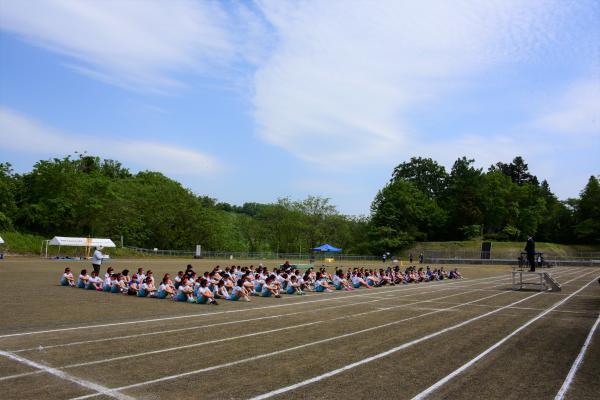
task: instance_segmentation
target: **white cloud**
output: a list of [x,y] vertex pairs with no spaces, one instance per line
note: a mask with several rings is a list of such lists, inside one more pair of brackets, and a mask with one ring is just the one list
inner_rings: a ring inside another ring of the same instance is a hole
[[[598,3],[582,1],[575,3],[548,0],[422,1],[331,1],[309,0],[298,2],[260,0],[253,4],[204,1],[78,0],[4,1],[0,18],[0,27],[34,44],[66,56],[65,65],[77,72],[107,83],[135,90],[167,91],[184,86],[181,75],[190,72],[198,76],[225,76],[242,88],[251,90],[258,137],[301,159],[328,169],[346,169],[363,164],[388,164],[416,153],[415,149],[453,159],[462,154],[492,162],[519,151],[519,142],[502,136],[464,135],[422,144],[421,136],[412,123],[414,109],[426,110],[427,103],[463,89],[477,76],[528,58],[540,51],[552,53],[562,43],[581,47],[583,53],[597,54],[597,42],[585,32],[598,14]],[[560,131],[577,129],[583,133],[596,128],[593,122],[597,93],[580,88],[535,123]],[[578,22],[587,14],[589,18],[581,27],[574,26],[575,14]],[[487,152],[489,142],[494,144],[493,152]]]
[[47,127],[12,110],[0,107],[0,142],[5,150],[49,156],[62,156],[78,151],[86,151],[91,154],[109,158],[113,158],[128,164],[133,164],[143,169],[156,170],[168,174],[204,176],[211,176],[222,168],[214,158],[200,152],[164,143],[117,139],[108,135],[90,135],[82,136],[66,133]]
[[549,104],[541,115],[534,119],[531,125],[544,131],[579,136],[585,135],[600,136],[600,80],[596,79],[577,82],[573,84],[562,94],[557,96],[557,100],[545,100]]
[[391,156],[406,153],[419,142],[418,132],[413,132],[407,114],[414,107],[458,88],[473,75],[489,67],[529,56],[532,50],[551,44],[552,22],[561,17],[564,8],[560,3],[509,1],[460,2],[436,1],[406,2],[392,1],[361,1],[339,2],[307,1],[299,3],[274,1],[259,3],[266,19],[273,25],[277,43],[270,58],[260,65],[256,75],[254,103],[259,136],[271,144],[281,147],[303,159],[316,163],[349,165],[384,162]]
[[138,90],[163,91],[183,84],[171,75],[187,71],[202,71],[206,73],[216,66],[221,67],[230,62],[236,52],[230,33],[224,28],[230,19],[217,3],[210,1],[195,2],[183,0],[157,1],[115,0],[94,1],[90,0],[3,1],[0,28],[16,34],[33,44],[67,56],[73,60],[67,64],[77,71],[112,84]]

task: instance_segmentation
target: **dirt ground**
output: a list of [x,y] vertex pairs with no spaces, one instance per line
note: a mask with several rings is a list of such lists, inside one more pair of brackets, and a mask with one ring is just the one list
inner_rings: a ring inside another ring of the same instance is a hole
[[[71,399],[75,398],[160,399],[166,398],[215,399],[323,399],[406,399],[415,398],[450,399],[552,399],[558,394],[599,315],[600,301],[599,268],[564,267],[547,270],[562,284],[562,292],[512,291],[510,266],[459,266],[466,279],[341,292],[267,298],[253,297],[251,302],[222,302],[217,306],[181,303],[62,287],[57,284],[64,268],[69,265],[76,276],[81,268],[91,268],[89,262],[12,258],[0,261],[0,388],[3,399]],[[600,335],[596,330],[566,391],[565,399],[598,399],[600,392]],[[232,264],[230,260],[143,259],[109,261],[115,269],[151,269],[158,279],[166,272],[174,274],[191,262],[197,272]],[[233,260],[236,265],[258,265],[258,261]],[[367,267],[382,268],[382,263],[370,263]],[[274,267],[279,262],[266,260],[265,265]],[[344,263],[344,267],[357,266],[363,263]]]

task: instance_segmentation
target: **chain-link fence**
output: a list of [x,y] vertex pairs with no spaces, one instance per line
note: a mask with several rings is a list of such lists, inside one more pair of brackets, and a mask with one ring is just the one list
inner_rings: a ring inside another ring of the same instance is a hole
[[[358,261],[362,260],[366,261],[381,260],[380,257],[368,255],[356,255],[337,253],[287,253],[265,252],[242,252],[220,251],[201,251],[201,258],[206,259],[255,259],[262,260],[273,259],[318,261],[330,258],[341,261],[347,260]],[[128,246],[123,247],[138,254],[174,257],[187,257],[191,258],[195,256],[195,251],[175,250],[150,249]]]
[[[494,265],[518,265],[520,253],[513,250],[496,250],[488,253],[474,250],[456,249],[444,249],[442,250],[423,250],[423,263],[438,264],[471,264]],[[356,255],[337,253],[292,253],[258,252],[206,251],[201,252],[202,259],[281,260],[316,262],[323,261],[328,258],[333,258],[337,261],[366,261],[370,262],[383,260],[381,256],[365,255]],[[572,265],[577,266],[600,266],[600,252],[577,252],[569,255],[557,254],[549,252],[543,254],[543,265],[550,266]],[[196,255],[194,251],[180,250],[150,249],[128,246],[124,246],[124,248],[139,254],[154,256],[177,257],[192,258]],[[388,261],[397,259],[406,263],[409,259],[409,252],[401,252],[398,256],[390,255],[386,257]],[[420,254],[412,253],[414,265],[418,264]]]

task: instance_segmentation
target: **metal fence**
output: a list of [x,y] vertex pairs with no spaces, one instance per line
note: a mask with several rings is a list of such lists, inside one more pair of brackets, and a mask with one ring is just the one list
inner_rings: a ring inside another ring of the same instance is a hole
[[[470,250],[456,249],[444,249],[442,250],[424,250],[423,253],[425,259],[498,259],[517,260],[521,253],[520,251],[505,250],[501,249],[489,252],[485,252],[469,249]],[[545,259],[570,260],[596,260],[600,259],[600,252],[573,252],[568,254],[549,251],[545,251],[543,254]],[[414,258],[418,259],[418,254],[413,254]]]
[[[460,250],[446,249],[444,250],[423,250],[424,263],[439,264],[494,264],[517,265],[520,252],[496,250],[489,253],[473,250]],[[202,259],[231,259],[282,260],[315,262],[322,261],[328,258],[333,258],[337,261],[382,261],[382,256],[344,254],[340,253],[328,254],[260,252],[205,251],[200,254]],[[544,263],[552,266],[567,265],[585,265],[600,266],[600,252],[580,252],[567,255],[548,252],[544,254]],[[154,256],[194,258],[195,251],[179,250],[151,249],[129,246],[124,246],[124,248],[139,254]],[[399,259],[405,262],[409,260],[409,251],[400,253],[395,256],[388,256],[387,260]],[[413,264],[419,263],[419,254],[413,253]]]
[[[332,254],[288,253],[264,252],[242,252],[220,251],[202,251],[201,258],[206,259],[248,259],[269,260],[273,259],[319,261],[328,258],[333,258],[340,261],[348,260],[357,261],[363,261],[381,260],[380,257],[368,255],[355,255],[336,253]],[[195,251],[177,250],[149,249],[130,246],[124,246],[124,248],[140,254],[161,256],[174,257],[187,257],[191,258],[195,256]]]

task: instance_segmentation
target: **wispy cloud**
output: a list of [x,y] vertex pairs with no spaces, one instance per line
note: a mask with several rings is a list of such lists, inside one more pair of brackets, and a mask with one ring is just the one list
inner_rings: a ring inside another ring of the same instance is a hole
[[124,140],[106,135],[77,135],[63,132],[45,126],[36,121],[10,109],[0,107],[0,141],[4,149],[7,150],[44,156],[62,156],[78,151],[87,151],[91,154],[116,159],[125,163],[134,165],[141,169],[157,170],[169,174],[183,175],[210,176],[222,169],[221,165],[212,157],[197,151],[164,143],[128,140]]
[[[373,1],[261,0],[251,3],[204,1],[81,0],[3,1],[0,28],[29,42],[64,56],[62,63],[76,73],[133,91],[178,92],[194,77],[226,77],[227,83],[250,98],[258,138],[322,170],[351,171],[364,165],[388,165],[415,155],[429,155],[449,165],[457,156],[469,155],[485,165],[520,154],[531,157],[555,151],[550,143],[543,145],[539,135],[548,132],[594,134],[598,129],[598,80],[579,83],[537,112],[530,126],[537,131],[531,146],[525,146],[518,126],[501,133],[495,126],[480,134],[453,130],[444,137],[420,131],[415,116],[415,109],[427,114],[427,106],[441,103],[474,84],[480,85],[500,70],[509,70],[531,58],[553,55],[565,47],[598,61],[597,27],[589,33],[600,13],[598,1],[565,2],[560,0],[410,1],[384,0]],[[96,147],[110,156],[139,161],[167,171],[211,170],[217,164],[211,157],[182,148],[159,152],[156,144],[141,145],[116,140],[117,146],[79,136],[52,131],[10,110],[2,110],[3,125],[11,121],[38,149],[64,151]],[[21,151],[32,151],[32,146],[24,145]],[[137,156],[142,148],[149,156]]]
[[534,127],[548,132],[572,135],[579,137],[584,136],[593,136],[600,137],[600,79],[593,80],[589,80],[581,81],[571,84],[563,93],[559,93],[554,99],[546,100],[544,108],[540,115],[535,118],[531,125]]
[[0,28],[16,34],[33,44],[67,56],[73,61],[67,63],[76,71],[112,84],[138,90],[163,91],[183,85],[174,75],[181,72],[190,71],[208,73],[214,67],[228,64],[236,52],[230,33],[223,27],[227,25],[228,16],[215,1],[196,2],[184,0],[156,1],[124,0],[107,0],[103,1],[83,0],[76,1],[64,0],[3,1]]
[[266,141],[306,160],[327,165],[340,162],[349,165],[384,162],[391,157],[405,154],[420,141],[419,132],[415,132],[407,113],[413,108],[461,89],[465,82],[489,68],[526,58],[536,51],[553,46],[556,40],[554,23],[564,22],[570,14],[569,6],[561,2],[529,1],[498,1],[472,2],[423,1],[417,2],[381,1],[375,2],[363,1],[339,2],[307,1],[293,4],[279,1],[261,2],[261,10],[276,32],[277,44],[270,58],[260,66],[256,74],[254,104],[259,136]]

